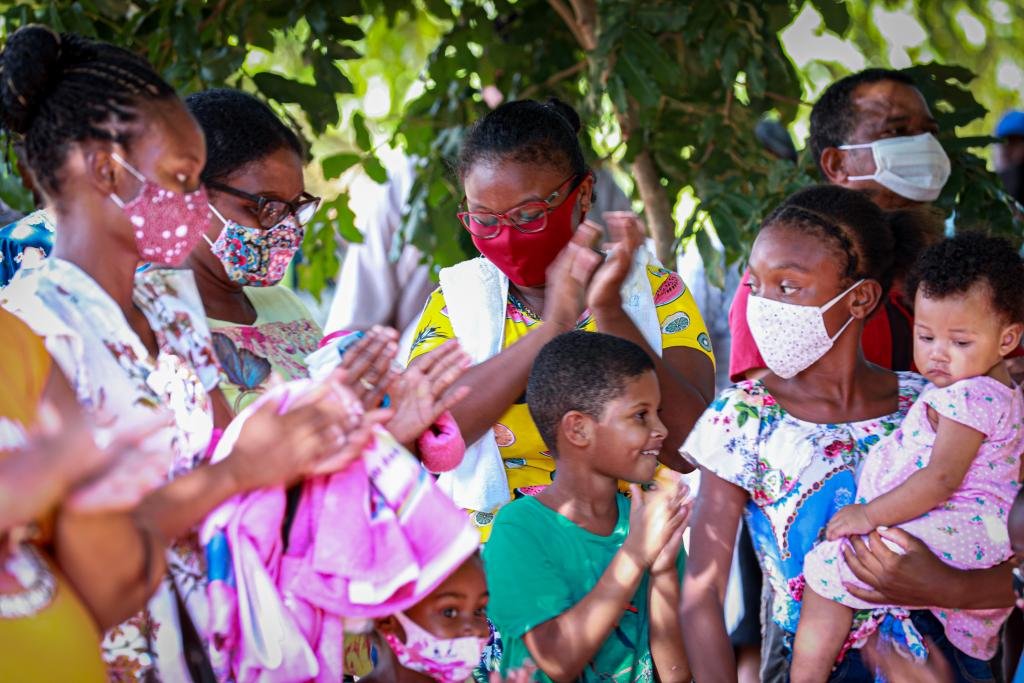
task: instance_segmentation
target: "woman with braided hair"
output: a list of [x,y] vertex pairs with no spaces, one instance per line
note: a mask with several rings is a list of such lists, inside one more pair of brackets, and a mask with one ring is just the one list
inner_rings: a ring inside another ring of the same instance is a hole
[[[141,58],[121,48],[39,26],[25,26],[9,37],[0,54],[0,124],[23,144],[27,166],[57,220],[53,256],[38,268],[19,272],[0,296],[0,305],[22,320],[44,343],[57,375],[65,376],[99,446],[141,431],[146,435],[123,457],[57,509],[54,537],[45,546],[98,625],[107,629],[103,650],[112,680],[204,680],[210,674],[201,635],[206,626],[205,571],[192,528],[223,500],[249,490],[293,481],[343,465],[363,448],[375,413],[359,418],[350,410],[351,394],[335,382],[325,383],[308,404],[280,416],[273,401],[250,417],[229,457],[215,464],[206,464],[214,426],[224,427],[233,416],[217,386],[218,372],[202,307],[190,270],[178,269],[210,225],[209,205],[199,177],[206,160],[203,133],[171,87]],[[33,588],[1,563],[0,596]],[[111,533],[110,519],[128,512],[137,533]],[[16,443],[0,443],[0,450],[20,450]],[[55,400],[48,385],[41,399]],[[10,530],[0,528],[0,540],[8,540]],[[145,611],[135,614],[156,589]],[[173,541],[173,552],[161,552]]]

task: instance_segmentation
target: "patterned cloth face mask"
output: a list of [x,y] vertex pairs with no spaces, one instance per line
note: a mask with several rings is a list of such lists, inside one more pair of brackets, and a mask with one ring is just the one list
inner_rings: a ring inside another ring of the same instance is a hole
[[147,178],[115,152],[110,157],[141,182],[142,186],[134,199],[125,202],[113,192],[108,196],[128,217],[133,229],[139,255],[143,260],[157,265],[175,267],[181,265],[208,228],[210,217],[207,195],[203,186],[191,193],[182,193],[164,189]]
[[780,378],[789,379],[809,367],[823,357],[853,321],[853,316],[832,337],[828,333],[822,315],[865,280],[861,279],[821,307],[797,305],[773,300],[758,296],[751,296],[748,301],[747,320],[751,333],[768,369]]
[[408,669],[422,673],[441,683],[463,683],[470,678],[480,661],[483,650],[489,639],[470,636],[451,639],[441,639],[421,627],[401,612],[394,615],[404,629],[406,638],[404,643],[391,633],[385,634],[385,639],[401,665]]
[[304,229],[300,227],[294,215],[289,215],[273,227],[265,229],[243,226],[232,220],[227,219],[211,204],[210,209],[225,226],[215,242],[203,235],[215,256],[220,260],[230,280],[240,285],[262,287],[275,285],[283,279],[287,268],[301,244],[304,236]]

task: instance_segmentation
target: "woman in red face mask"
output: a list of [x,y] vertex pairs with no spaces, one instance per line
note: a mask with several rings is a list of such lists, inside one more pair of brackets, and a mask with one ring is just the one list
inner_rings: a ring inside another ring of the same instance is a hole
[[714,361],[706,328],[693,299],[678,276],[657,264],[643,246],[643,227],[633,214],[617,212],[603,215],[613,241],[605,254],[594,248],[601,229],[585,220],[593,199],[594,176],[586,166],[578,139],[580,119],[570,106],[553,99],[545,103],[529,100],[505,103],[484,117],[468,132],[459,157],[459,173],[466,195],[458,218],[482,256],[440,271],[440,286],[428,299],[411,352],[413,361],[455,337],[475,362],[457,383],[472,388],[468,398],[452,412],[469,447],[461,466],[440,476],[439,484],[470,513],[486,541],[496,509],[516,496],[534,495],[552,481],[556,464],[533,423],[525,394],[528,375],[538,350],[557,334],[577,329],[615,334],[643,345],[654,358],[661,387],[663,420],[670,430],[659,459],[673,469],[688,469],[676,451],[714,392]]

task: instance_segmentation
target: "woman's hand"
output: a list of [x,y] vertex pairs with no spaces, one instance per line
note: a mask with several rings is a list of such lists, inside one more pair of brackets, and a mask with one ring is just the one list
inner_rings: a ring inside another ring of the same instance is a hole
[[446,342],[424,357],[423,361],[409,368],[395,378],[389,391],[394,415],[385,425],[389,432],[410,451],[416,451],[413,447],[420,435],[434,424],[438,417],[450,409],[470,393],[469,387],[461,386],[449,392],[450,388],[462,375],[472,361],[455,340]]
[[280,401],[268,401],[248,418],[229,457],[224,461],[230,465],[238,490],[244,491],[275,485],[287,485],[306,477],[330,473],[342,469],[358,456],[372,435],[372,427],[391,416],[391,410],[381,410],[364,413],[358,399],[340,380],[344,378],[344,371],[338,370],[283,414],[279,414]]
[[547,271],[544,311],[542,315],[545,324],[556,326],[565,332],[573,329],[584,310],[587,289],[594,274],[601,262],[602,256],[592,248],[600,234],[594,225],[585,222],[579,226],[572,239],[559,254]]
[[874,530],[875,526],[870,520],[866,511],[867,506],[860,504],[850,504],[838,510],[828,523],[826,533],[827,539],[831,541],[839,538],[857,535],[867,534]]
[[629,274],[636,252],[643,245],[645,230],[641,222],[632,212],[608,212],[604,214],[612,241],[606,246],[609,250],[607,258],[594,275],[587,293],[587,305],[591,312],[606,310],[619,311],[622,305],[621,288]]
[[398,333],[394,329],[380,326],[375,326],[364,333],[364,337],[345,351],[339,368],[345,373],[337,376],[340,382],[348,386],[360,401],[366,410],[372,410],[378,407],[398,373],[394,369],[393,365],[398,349]]
[[[893,604],[911,607],[924,607],[936,604],[936,596],[955,581],[956,571],[937,558],[922,541],[898,527],[870,532],[867,544],[861,536],[849,537],[849,545],[843,548],[843,553],[849,567],[856,577],[871,587],[867,590],[847,583],[846,588],[854,596],[865,601],[880,604]],[[891,550],[882,540],[888,539],[902,550],[902,554]]]
[[895,650],[890,643],[880,638],[876,632],[862,650],[864,659],[868,666],[884,676],[884,680],[894,683],[951,683],[954,679],[950,665],[942,653],[929,638],[925,640],[929,656],[925,662],[920,663]]

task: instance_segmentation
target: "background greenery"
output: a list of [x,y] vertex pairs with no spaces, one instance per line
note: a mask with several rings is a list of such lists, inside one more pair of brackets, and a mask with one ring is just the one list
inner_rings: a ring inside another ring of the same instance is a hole
[[[507,99],[556,95],[577,105],[586,124],[585,141],[592,163],[609,167],[638,202],[663,260],[695,243],[715,280],[721,280],[723,263],[712,245],[720,242],[730,263],[745,257],[760,218],[792,190],[815,181],[812,161],[802,154],[797,164],[770,155],[756,139],[753,127],[766,116],[789,126],[802,148],[809,102],[834,78],[867,65],[911,67],[940,122],[955,171],[939,202],[960,228],[983,227],[1021,240],[1024,224],[984,162],[996,116],[1018,102],[1024,83],[1024,7],[1001,0],[834,1],[656,0],[364,0],[216,0],[83,0],[9,3],[3,8],[0,37],[31,21],[125,45],[145,55],[182,94],[217,85],[245,88],[267,99],[310,143],[309,185],[328,199],[306,236],[299,286],[317,296],[337,271],[343,240],[358,241],[345,188],[355,173],[383,183],[388,175],[378,155],[389,146],[420,159],[400,239],[415,243],[435,266],[450,265],[473,251],[454,217],[461,194],[450,166],[466,126],[486,112],[485,87]],[[24,210],[29,200],[10,171],[0,179],[0,197]]]

